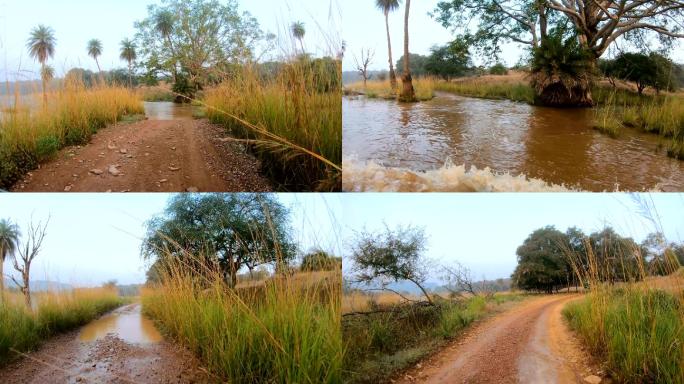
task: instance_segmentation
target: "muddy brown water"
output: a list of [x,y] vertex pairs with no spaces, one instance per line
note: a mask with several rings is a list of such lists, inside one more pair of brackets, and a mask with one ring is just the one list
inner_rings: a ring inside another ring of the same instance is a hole
[[156,328],[151,320],[142,315],[140,305],[131,305],[116,310],[84,326],[79,334],[79,340],[85,342],[93,342],[103,339],[109,335],[115,336],[122,340],[131,343],[157,343],[163,340],[162,336]]
[[193,112],[196,108],[188,104],[179,104],[171,102],[145,102],[144,105],[146,117],[151,120],[161,120],[165,121],[183,119],[193,119]]
[[540,179],[550,183],[593,191],[616,190],[639,191],[658,187],[665,191],[684,191],[684,162],[666,157],[658,136],[627,130],[616,140],[592,129],[593,112],[588,110],[543,108],[509,101],[474,99],[439,92],[434,100],[420,103],[406,104],[362,97],[343,97],[343,150],[346,158],[362,162],[373,161],[385,167],[396,167],[419,171],[430,171],[443,167],[446,161],[482,169],[489,167],[494,171]]

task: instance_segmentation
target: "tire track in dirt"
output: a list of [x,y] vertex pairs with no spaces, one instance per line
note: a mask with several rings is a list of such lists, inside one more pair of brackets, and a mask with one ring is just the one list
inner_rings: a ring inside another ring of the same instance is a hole
[[29,173],[13,187],[11,191],[32,192],[183,192],[188,191],[211,192],[236,192],[240,191],[259,192],[271,191],[273,187],[267,178],[261,174],[259,161],[247,153],[241,144],[219,140],[228,136],[224,129],[205,120],[178,118],[171,120],[146,120],[129,124],[117,124],[103,129],[96,133],[89,144],[62,149],[51,161],[41,165],[39,169]]
[[[155,343],[135,343],[124,340],[115,333],[108,334],[104,337],[91,342],[81,341],[79,337],[84,328],[48,340],[35,352],[27,354],[0,370],[0,383],[17,384],[68,383],[93,383],[116,384],[145,383],[210,383],[221,381],[211,377],[202,369],[198,360],[187,350],[175,344],[163,340]],[[141,305],[132,305],[117,309],[112,313],[139,313]]]
[[567,328],[562,318],[561,311],[565,304],[582,296],[576,295],[555,295],[532,299],[510,310],[495,316],[476,325],[449,346],[411,369],[395,382],[404,384],[413,383],[427,383],[431,384],[454,383],[582,383],[585,376],[591,375],[592,368],[589,357]]

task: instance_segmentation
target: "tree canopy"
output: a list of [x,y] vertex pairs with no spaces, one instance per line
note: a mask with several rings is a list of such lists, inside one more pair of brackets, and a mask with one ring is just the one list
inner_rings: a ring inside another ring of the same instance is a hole
[[426,247],[427,239],[423,228],[410,227],[399,227],[394,230],[387,228],[382,232],[362,232],[357,234],[352,246],[352,255],[353,265],[356,281],[364,284],[380,283],[384,288],[389,283],[405,280],[414,283],[424,294],[428,302],[433,302],[423,286],[428,274],[427,261],[424,254]]
[[424,64],[424,69],[428,74],[440,77],[447,80],[453,77],[463,76],[469,68],[471,64],[470,59],[469,46],[468,42],[462,39],[457,39],[443,46],[436,46],[431,49],[431,53]]
[[[427,74],[425,67],[425,65],[428,60],[428,56],[421,55],[412,53],[410,56],[409,65],[412,76],[417,77],[423,76]],[[397,72],[399,75],[403,75],[404,61],[404,56],[402,55],[396,64]]]
[[539,47],[552,28],[567,24],[571,25],[578,35],[578,39],[594,58],[600,58],[619,37],[645,48],[650,40],[657,39],[667,47],[677,38],[684,38],[682,19],[684,15],[684,2],[677,0],[651,1],[639,0],[608,1],[582,0],[569,1],[561,0],[441,0],[432,15],[446,27],[452,28],[468,35],[472,19],[477,23],[473,37],[478,47],[484,51],[489,53],[488,57],[496,57],[503,43],[516,42],[534,48]]
[[[290,236],[289,212],[272,194],[181,194],[173,197],[168,204],[163,214],[156,216],[147,223],[147,234],[142,246],[143,256],[147,259],[158,259],[168,257],[182,260],[189,266],[198,265],[200,271],[204,266],[218,265],[226,280],[233,288],[236,284],[238,271],[243,268],[254,268],[259,265],[270,263],[276,264],[276,268],[283,268],[295,255],[297,249]],[[161,267],[158,263],[149,274],[156,278]]]
[[159,5],[149,5],[148,10],[148,17],[135,24],[137,31],[136,39],[140,48],[140,55],[148,70],[159,71],[175,77],[182,73],[193,87],[200,89],[213,77],[220,77],[229,65],[244,63],[253,59],[255,46],[259,40],[266,38],[256,19],[247,12],[239,12],[237,1],[199,0],[188,1],[178,0],[162,0]]
[[657,91],[664,90],[676,90],[679,86],[679,80],[677,77],[677,66],[670,60],[666,57],[656,53],[645,54],[639,53],[622,53],[612,60],[603,60],[598,64],[604,75],[610,78],[615,78],[635,82],[640,95],[646,87],[651,87]]

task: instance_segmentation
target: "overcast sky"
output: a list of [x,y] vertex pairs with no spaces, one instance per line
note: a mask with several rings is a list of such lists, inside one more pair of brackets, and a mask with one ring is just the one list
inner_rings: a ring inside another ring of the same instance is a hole
[[[78,286],[93,286],[114,278],[121,284],[144,283],[146,266],[140,255],[140,245],[145,233],[145,222],[153,216],[163,211],[171,195],[167,194],[0,194],[0,218],[8,218],[17,223],[23,232],[31,218],[36,222],[51,217],[43,250],[32,266],[32,279],[57,281]],[[335,195],[313,194],[279,194],[278,199],[292,210],[292,222],[295,232],[293,236],[305,252],[315,247],[321,247],[337,254],[341,251],[335,214],[340,211],[339,200]],[[11,263],[7,260],[5,266],[6,273],[12,271]]]
[[[104,50],[100,62],[103,70],[124,67],[125,63],[119,59],[119,44],[122,39],[135,36],[134,22],[147,17],[147,5],[160,4],[158,0],[0,0],[0,79],[5,80],[7,71],[11,77],[23,70],[21,78],[37,77],[39,66],[27,55],[26,42],[32,29],[41,23],[54,28],[57,37],[56,56],[50,62],[60,75],[74,67],[80,67],[92,70],[97,70],[94,60],[87,55],[86,44],[91,38],[99,38],[103,43]],[[307,32],[304,43],[307,50],[319,56],[335,52],[341,41],[341,14],[337,0],[239,0],[239,8],[250,13],[257,18],[263,30],[278,35],[280,42],[279,47],[273,54],[278,57],[285,50],[291,53],[291,40],[289,36],[289,27],[293,21],[304,21]]]
[[[564,231],[571,226],[578,226],[588,234],[603,227],[608,222],[623,236],[631,236],[640,242],[655,228],[640,215],[631,195],[625,194],[560,194],[519,194],[346,194],[341,198],[344,215],[342,221],[342,235],[345,256],[349,256],[348,248],[355,231],[363,229],[374,231],[383,229],[386,223],[391,229],[399,225],[412,225],[424,227],[429,240],[427,256],[441,263],[455,260],[470,268],[476,278],[496,279],[509,277],[517,265],[516,250],[535,229],[554,224],[558,230]],[[641,196],[654,201],[663,227],[668,238],[674,241],[684,241],[684,194],[654,194]],[[350,266],[345,262],[345,270]]]
[[[370,69],[379,70],[388,69],[386,32],[383,13],[375,7],[375,0],[346,0],[341,2],[343,17],[343,23],[344,39],[347,44],[347,52],[343,66],[345,71],[355,71],[354,55],[360,57],[361,49],[371,48],[375,50],[375,57]],[[455,35],[427,14],[434,10],[439,0],[418,0],[411,3],[411,12],[409,30],[411,52],[423,55],[429,54],[431,46],[442,45],[452,40]],[[389,15],[390,31],[392,42],[394,63],[403,55],[404,22],[404,11],[403,7]],[[515,65],[521,56],[523,47],[518,44],[509,44],[503,47],[502,59],[509,66]],[[684,45],[681,45],[671,53],[677,62],[684,62]],[[474,57],[476,64],[480,64],[482,60]]]

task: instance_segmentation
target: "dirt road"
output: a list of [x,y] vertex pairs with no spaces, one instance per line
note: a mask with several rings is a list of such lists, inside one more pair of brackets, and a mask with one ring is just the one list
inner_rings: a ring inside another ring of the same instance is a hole
[[154,118],[127,124],[118,124],[100,130],[88,145],[65,148],[51,161],[30,173],[13,187],[12,191],[36,192],[174,192],[197,191],[201,192],[266,191],[272,190],[270,183],[259,171],[259,162],[243,150],[240,144],[219,140],[227,136],[224,130],[204,120],[197,120],[187,117],[159,120]]
[[62,335],[48,341],[36,352],[31,353],[0,370],[0,383],[38,384],[49,383],[94,383],[117,384],[142,383],[215,383],[201,367],[199,362],[190,352],[163,340],[150,326],[149,320],[143,318],[140,314],[140,306],[135,304],[117,310],[77,331]]
[[592,375],[594,370],[586,352],[582,350],[580,344],[567,329],[562,319],[561,310],[566,303],[579,297],[575,295],[557,295],[536,298],[498,315],[477,325],[455,342],[426,361],[419,364],[400,378],[399,383],[549,383],[582,383],[584,379]]

